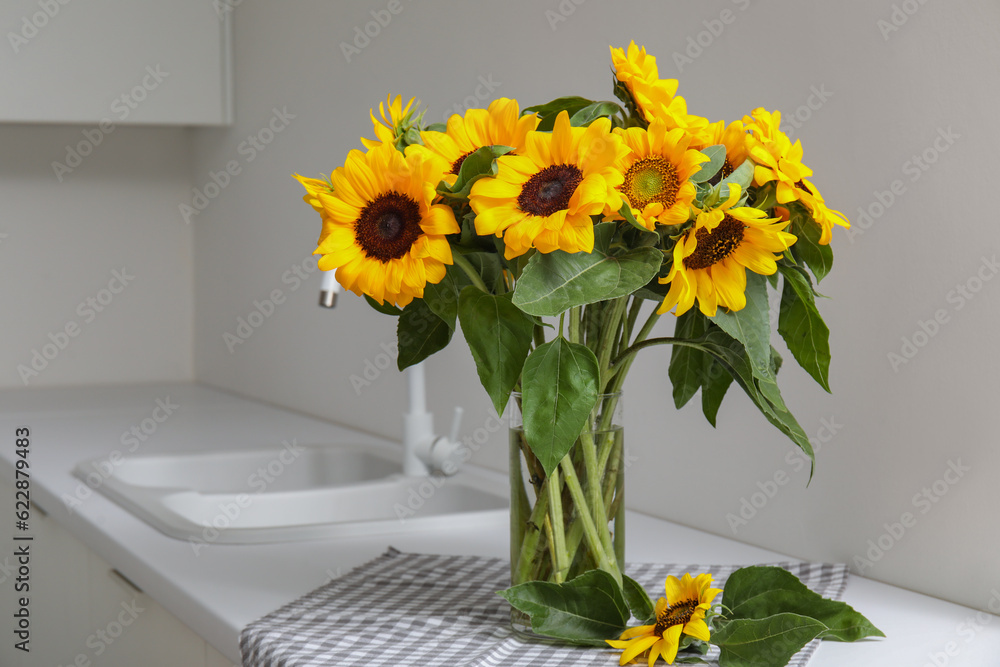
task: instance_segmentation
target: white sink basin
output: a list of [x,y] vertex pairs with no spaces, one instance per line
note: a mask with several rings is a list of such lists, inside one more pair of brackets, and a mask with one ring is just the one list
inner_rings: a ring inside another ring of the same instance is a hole
[[446,525],[453,528],[480,523],[490,513],[507,511],[505,475],[465,468],[453,477],[408,477],[401,474],[400,453],[396,448],[371,445],[304,446],[286,443],[273,449],[163,455],[138,456],[120,460],[109,476],[97,473],[110,465],[106,459],[85,460],[76,466],[74,474],[98,490],[165,534],[197,544],[208,543],[257,543],[400,532]]

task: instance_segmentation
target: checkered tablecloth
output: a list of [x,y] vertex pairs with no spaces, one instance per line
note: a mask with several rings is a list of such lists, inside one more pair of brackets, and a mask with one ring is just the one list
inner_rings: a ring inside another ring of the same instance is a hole
[[[509,561],[497,558],[410,554],[391,549],[383,555],[245,627],[240,637],[243,667],[397,666],[445,667],[542,667],[597,665],[610,667],[618,664],[619,651],[524,641],[512,632],[509,622],[510,606],[495,593],[509,586]],[[666,576],[712,572],[715,586],[721,588],[726,578],[740,566],[723,565],[638,563],[627,566],[626,573],[642,585],[654,600],[661,595]],[[813,590],[828,598],[839,599],[847,583],[847,570],[845,564],[771,563],[788,569]],[[803,667],[819,643],[815,640],[792,659],[789,666]],[[708,659],[718,655],[715,646]]]

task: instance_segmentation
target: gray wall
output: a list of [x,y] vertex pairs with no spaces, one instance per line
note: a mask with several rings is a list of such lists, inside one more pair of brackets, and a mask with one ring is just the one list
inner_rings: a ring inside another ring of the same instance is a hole
[[[181,129],[117,127],[94,147],[83,133],[101,137],[95,126],[0,125],[0,318],[0,387],[12,387],[193,379],[193,230],[179,217],[177,205],[188,194],[191,152],[188,131]],[[79,162],[67,156],[67,147],[93,147]],[[69,171],[53,168],[53,163],[74,165]]]

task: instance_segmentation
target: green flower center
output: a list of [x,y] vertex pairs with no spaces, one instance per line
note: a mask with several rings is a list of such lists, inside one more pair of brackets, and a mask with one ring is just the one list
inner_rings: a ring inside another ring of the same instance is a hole
[[379,195],[364,207],[354,226],[356,241],[368,257],[384,263],[404,256],[422,232],[420,225],[420,212],[418,203],[408,196],[395,192],[387,192]]
[[525,182],[517,199],[519,207],[524,211],[533,215],[545,217],[568,208],[570,199],[584,178],[581,170],[575,165],[569,164],[549,165],[532,176]]
[[726,214],[723,220],[711,232],[703,228],[696,231],[697,246],[694,252],[684,260],[685,268],[694,270],[707,268],[723,260],[735,251],[742,244],[746,225],[732,216]]
[[685,600],[669,606],[658,615],[654,631],[656,635],[661,636],[669,627],[688,623],[693,615],[698,605],[698,600]]
[[627,197],[631,206],[637,210],[641,210],[650,203],[656,202],[662,203],[665,209],[669,209],[676,201],[676,197],[680,184],[675,166],[661,156],[649,156],[638,160],[630,166],[624,175],[624,182],[619,188]]

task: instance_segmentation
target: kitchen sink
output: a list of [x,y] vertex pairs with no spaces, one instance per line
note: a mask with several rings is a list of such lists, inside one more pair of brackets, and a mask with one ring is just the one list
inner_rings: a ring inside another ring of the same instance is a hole
[[278,447],[252,450],[133,456],[112,461],[105,458],[80,462],[73,471],[76,476],[168,536],[199,543],[258,543],[399,532],[443,526],[453,528],[480,523],[487,513],[507,512],[505,475],[466,467],[452,477],[412,477],[401,474],[401,452],[394,447],[374,444],[302,445],[286,442]]

